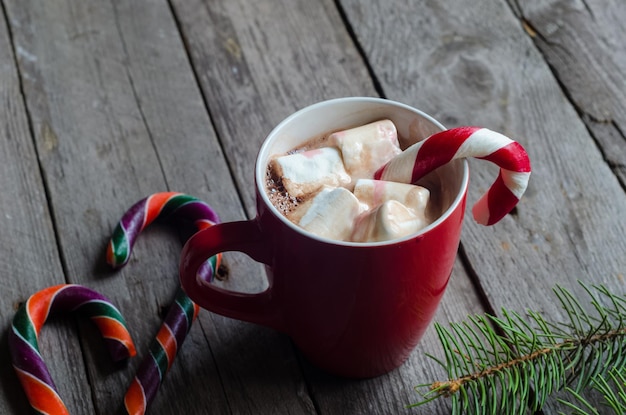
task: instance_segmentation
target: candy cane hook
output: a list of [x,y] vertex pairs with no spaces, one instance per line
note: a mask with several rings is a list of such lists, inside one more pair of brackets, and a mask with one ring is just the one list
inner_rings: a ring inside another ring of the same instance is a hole
[[500,172],[495,182],[474,206],[472,210],[475,221],[484,225],[493,225],[512,210],[519,201],[527,187],[531,170],[530,161],[526,152],[520,144],[499,133],[484,128],[474,127],[460,127],[437,133],[411,146],[378,170],[374,175],[374,179],[410,183],[414,183],[431,171],[455,159],[473,157],[493,162],[500,167]]
[[118,310],[111,304],[107,298],[92,290],[78,285],[64,284],[43,289],[32,295],[18,310],[14,317],[9,335],[9,347],[13,366],[31,405],[39,413],[53,415],[68,415],[69,413],[59,395],[46,365],[39,351],[38,340],[39,334],[49,315],[59,311],[79,312],[89,317],[98,327],[114,360],[121,360],[135,355],[136,351],[123,318]]
[[[162,382],[199,312],[199,307],[189,299],[180,288],[155,339],[149,349],[149,355],[142,362],[124,398],[124,407],[128,414],[143,415],[154,398]],[[193,222],[199,231],[220,221],[217,215],[209,205],[189,195],[172,192],[154,194],[136,203],[125,213],[115,229],[107,250],[107,262],[116,269],[127,263],[136,240],[142,230],[157,219],[167,219],[171,217],[179,217]],[[201,269],[201,277],[208,281],[214,277],[221,259],[221,254],[209,259]]]

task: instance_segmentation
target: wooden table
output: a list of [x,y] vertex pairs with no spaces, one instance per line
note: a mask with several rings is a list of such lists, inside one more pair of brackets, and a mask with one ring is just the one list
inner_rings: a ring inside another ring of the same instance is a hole
[[[29,405],[10,366],[6,335],[17,306],[41,288],[66,282],[82,284],[105,294],[123,311],[141,355],[124,366],[111,364],[92,325],[82,319],[54,318],[43,330],[39,345],[71,414],[114,414],[174,294],[182,237],[174,229],[159,225],[143,233],[128,266],[115,273],[104,262],[105,244],[122,213],[140,198],[163,190],[186,192],[209,202],[226,222],[253,216],[253,164],[260,144],[272,127],[297,109],[325,99],[347,96],[381,96],[410,104],[434,116],[446,126],[481,125],[514,137],[527,148],[534,168],[529,189],[516,211],[491,228],[480,227],[467,216],[456,266],[436,319],[440,322],[459,321],[471,313],[496,312],[503,306],[519,311],[533,309],[558,319],[560,313],[551,290],[557,283],[578,293],[577,280],[603,284],[622,294],[626,267],[626,2],[620,0],[474,0],[403,1],[399,0],[0,0],[0,222],[2,342],[0,348],[0,414],[27,414]],[[202,311],[151,409],[154,414],[332,414],[447,413],[445,401],[418,410],[404,407],[420,399],[413,386],[442,378],[445,373],[423,354],[439,352],[438,342],[432,328],[403,367],[386,375],[365,381],[337,379],[309,366],[284,334]],[[228,288],[253,292],[263,288],[264,277],[260,266],[242,255],[227,256]],[[486,163],[471,160],[470,206],[495,178],[496,170]],[[557,405],[547,405],[544,414],[557,414]]]

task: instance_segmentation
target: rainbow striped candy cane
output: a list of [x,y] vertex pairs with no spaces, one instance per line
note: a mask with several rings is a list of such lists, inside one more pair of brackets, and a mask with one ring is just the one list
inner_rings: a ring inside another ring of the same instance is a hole
[[111,304],[107,298],[92,290],[78,285],[62,284],[43,289],[32,295],[18,310],[14,317],[9,335],[9,347],[14,369],[33,409],[42,414],[59,415],[69,415],[68,410],[60,398],[50,374],[41,356],[38,345],[38,338],[42,327],[51,313],[59,311],[79,312],[89,317],[98,327],[114,360],[120,360],[137,354],[121,313]]
[[[209,205],[193,196],[176,192],[162,192],[153,194],[133,205],[123,216],[114,230],[107,248],[106,258],[108,264],[115,268],[119,268],[128,262],[133,247],[140,233],[149,225],[156,220],[167,219],[173,216],[180,217],[193,222],[199,231],[219,222],[219,217]],[[205,269],[204,278],[211,280],[216,272],[218,263],[221,259],[221,256],[211,258],[207,261],[211,269]]]
[[495,182],[474,206],[472,210],[474,218],[478,223],[485,225],[495,224],[514,208],[521,198],[527,187],[531,170],[530,161],[526,152],[520,144],[499,133],[484,128],[474,127],[459,127],[437,133],[409,147],[378,170],[374,175],[374,179],[407,183],[414,183],[428,173],[454,159],[473,157],[493,162],[500,167],[500,172]]
[[[175,299],[155,339],[149,349],[149,355],[142,362],[124,398],[125,409],[128,414],[141,415],[145,413],[149,405],[154,398],[161,384],[199,311],[199,307],[189,299],[180,288]],[[172,192],[154,194],[136,203],[125,213],[114,231],[107,249],[107,262],[117,269],[128,262],[132,248],[140,232],[156,219],[166,219],[174,216],[193,221],[198,231],[219,222],[218,216],[209,205],[189,195]],[[200,270],[200,277],[210,281],[214,276],[221,260],[221,254],[209,259]]]

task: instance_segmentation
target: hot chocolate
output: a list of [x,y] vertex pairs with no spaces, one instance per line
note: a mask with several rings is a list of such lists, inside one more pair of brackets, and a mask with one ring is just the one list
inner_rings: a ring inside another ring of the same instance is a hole
[[426,188],[414,185],[372,180],[376,170],[401,153],[395,126],[390,120],[381,120],[369,124],[346,130],[339,131],[313,139],[285,154],[275,156],[269,161],[266,173],[266,192],[273,205],[293,223],[314,234],[336,240],[356,242],[374,242],[400,238],[416,232],[432,222],[428,208],[430,193]]

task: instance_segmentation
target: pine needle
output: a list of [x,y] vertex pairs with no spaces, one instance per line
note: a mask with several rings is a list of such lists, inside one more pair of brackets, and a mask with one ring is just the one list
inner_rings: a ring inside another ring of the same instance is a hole
[[[606,406],[619,414],[626,413],[626,297],[614,295],[604,286],[588,286],[581,282],[584,292],[588,295],[591,307],[587,307],[569,291],[560,286],[555,286],[554,292],[569,321],[556,323],[547,321],[540,313],[529,311],[525,317],[513,311],[502,309],[500,317],[485,315],[470,316],[463,323],[451,323],[447,328],[439,324],[434,325],[445,356],[444,361],[428,356],[447,370],[448,380],[416,386],[423,400],[410,406],[420,406],[440,398],[450,398],[451,414],[523,414],[538,411],[551,399],[555,399],[575,414],[588,415],[601,413],[584,398],[583,391],[593,388],[603,396]],[[572,399],[554,398],[559,391],[566,394]]]

